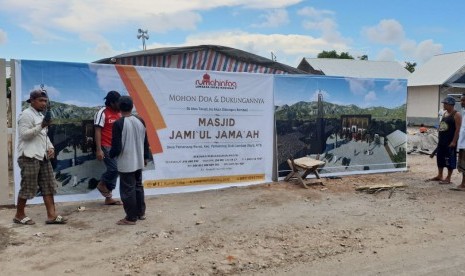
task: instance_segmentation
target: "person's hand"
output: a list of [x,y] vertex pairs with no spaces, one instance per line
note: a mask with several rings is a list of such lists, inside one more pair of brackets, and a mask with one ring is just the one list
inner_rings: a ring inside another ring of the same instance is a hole
[[97,160],[101,160],[100,161],[104,159],[104,154],[102,150],[103,149],[97,149],[96,154],[96,156]]
[[147,166],[148,162],[148,160],[146,159],[144,159],[144,167]]
[[51,126],[51,121],[49,120],[50,121],[43,120],[41,124],[41,127],[44,128],[49,126],[50,124]]
[[51,148],[47,150],[47,158],[49,159],[53,159],[55,157],[55,153],[53,148]]
[[449,145],[450,148],[455,148],[456,146],[456,142],[451,142]]
[[433,158],[435,155],[435,153],[433,152],[428,156],[431,158]]

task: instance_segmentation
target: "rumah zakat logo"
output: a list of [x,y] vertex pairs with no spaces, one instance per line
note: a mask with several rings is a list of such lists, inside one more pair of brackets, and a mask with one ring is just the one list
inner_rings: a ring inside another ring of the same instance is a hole
[[204,88],[223,89],[237,89],[237,83],[234,81],[218,79],[211,79],[210,75],[207,73],[205,73],[202,78],[201,80],[196,80],[195,83],[195,87],[198,88]]

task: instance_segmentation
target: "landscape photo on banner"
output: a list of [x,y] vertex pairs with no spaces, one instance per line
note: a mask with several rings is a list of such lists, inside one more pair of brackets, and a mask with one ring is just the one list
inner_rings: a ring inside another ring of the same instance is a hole
[[[272,154],[273,116],[273,79],[272,75],[212,72],[146,67],[42,61],[15,60],[16,100],[16,118],[28,105],[29,92],[35,89],[42,89],[47,92],[51,105],[52,123],[47,132],[55,148],[56,156],[52,161],[58,188],[57,201],[70,201],[96,199],[101,197],[95,187],[105,169],[103,162],[96,160],[93,122],[95,113],[104,105],[104,98],[108,91],[114,90],[133,98],[135,107],[134,114],[143,118],[145,122],[153,159],[144,170],[143,177],[146,194],[155,194],[192,191],[238,185],[247,185],[271,181],[273,166]],[[15,163],[15,193],[19,190],[20,177],[19,169]],[[36,197],[31,203],[41,202],[40,197]],[[119,192],[117,188],[113,194],[118,197]]]
[[277,155],[278,177],[284,177],[289,173],[290,169],[286,159],[308,156],[325,162],[318,172],[326,176],[395,171],[401,171],[406,170],[406,146],[407,142],[406,125],[406,109],[407,81],[403,79],[370,79],[318,76],[286,76],[275,76],[275,113],[277,140]]

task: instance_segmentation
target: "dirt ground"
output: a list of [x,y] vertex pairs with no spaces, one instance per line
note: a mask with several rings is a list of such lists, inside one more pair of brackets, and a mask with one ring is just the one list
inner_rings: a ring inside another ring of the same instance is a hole
[[[147,220],[138,222],[136,226],[119,226],[114,223],[125,215],[121,206],[105,206],[100,202],[61,203],[57,205],[58,210],[69,217],[68,225],[44,225],[45,211],[43,205],[27,206],[28,215],[38,223],[33,226],[23,226],[12,223],[14,208],[0,208],[0,265],[1,275],[241,275],[465,275],[465,192],[448,190],[452,185],[440,185],[436,182],[423,182],[436,174],[435,161],[427,156],[414,153],[408,156],[409,171],[402,173],[376,174],[328,179],[325,186],[313,186],[309,189],[290,183],[281,182],[242,188],[232,188],[193,193],[166,195],[147,198]],[[371,194],[354,191],[358,185],[403,183],[408,187]],[[454,185],[460,183],[461,177],[456,171],[453,176]],[[85,211],[77,211],[79,206],[85,206]]]

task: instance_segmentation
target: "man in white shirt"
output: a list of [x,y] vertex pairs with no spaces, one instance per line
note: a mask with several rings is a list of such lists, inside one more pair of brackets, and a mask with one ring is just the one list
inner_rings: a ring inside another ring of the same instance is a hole
[[455,187],[451,188],[451,190],[461,191],[465,191],[465,118],[464,114],[465,110],[465,94],[462,94],[460,101],[461,102],[462,122],[459,133],[459,137],[457,143],[457,148],[459,151],[459,153],[457,165],[457,169],[461,174],[462,172],[462,179],[461,184]]
[[13,219],[14,223],[25,225],[32,225],[36,223],[25,214],[25,207],[28,199],[34,198],[39,188],[42,194],[47,213],[47,217],[46,224],[65,224],[68,219],[56,214],[55,210],[54,195],[56,192],[56,184],[50,160],[55,155],[54,148],[47,134],[48,127],[50,124],[50,118],[45,118],[41,112],[46,111],[48,99],[47,94],[41,90],[35,90],[30,93],[30,99],[26,100],[31,105],[21,113],[18,120],[18,164],[21,170],[21,179],[20,190],[18,194],[16,215]]

